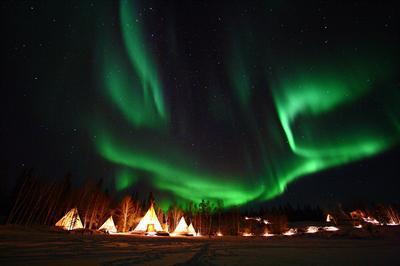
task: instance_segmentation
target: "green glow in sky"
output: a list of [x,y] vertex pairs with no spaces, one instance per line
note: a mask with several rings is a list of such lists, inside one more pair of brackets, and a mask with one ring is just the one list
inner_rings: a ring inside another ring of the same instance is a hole
[[[305,70],[282,73],[280,82],[272,85],[273,89],[275,102],[280,122],[292,154],[290,166],[279,168],[278,174],[283,182],[287,183],[299,177],[332,167],[345,164],[353,161],[375,155],[391,147],[399,141],[399,137],[395,132],[395,126],[385,113],[375,112],[381,117],[378,121],[374,121],[361,112],[362,98],[369,97],[376,97],[373,92],[375,84],[383,84],[382,80],[390,78],[391,72],[390,68],[377,69],[375,62],[365,58],[361,64],[356,58],[354,63],[345,67],[338,64],[334,61],[329,63],[329,69],[322,63],[320,69],[309,71]],[[348,74],[356,71],[357,75]],[[379,88],[387,93],[387,89]]]
[[155,154],[145,151],[140,150],[140,148],[135,149],[134,145],[128,146],[119,144],[117,140],[110,135],[104,135],[98,138],[98,149],[104,158],[119,165],[147,171],[152,174],[154,185],[159,189],[172,192],[181,198],[198,202],[205,198],[211,200],[224,199],[224,204],[229,206],[242,204],[259,196],[265,189],[261,186],[255,186],[251,183],[243,184],[241,179],[233,177],[213,176],[212,174],[202,170],[197,170],[192,167],[185,167],[193,161],[187,156],[184,158],[176,158],[172,161],[164,154]]
[[[298,119],[311,118],[312,120],[305,123],[315,124],[320,116],[326,118],[326,113],[333,112],[340,109],[346,104],[351,103],[368,92],[376,81],[385,77],[381,70],[374,72],[374,67],[369,61],[345,67],[340,65],[335,67],[331,65],[327,67],[322,63],[317,70],[310,70],[305,66],[300,70],[285,73],[279,84],[274,84],[274,97],[280,120],[290,146],[294,153],[305,156],[312,155],[312,151],[301,145],[304,139],[310,138],[314,141],[316,137],[306,133],[299,134],[301,138],[296,141],[291,125]],[[353,151],[354,153],[370,151],[373,154],[376,147],[373,143],[368,144],[355,142],[359,145],[353,145],[347,149],[343,149],[342,143],[347,141],[340,141],[339,146],[333,145],[339,149],[334,149],[321,147],[321,141],[318,137],[318,148],[315,149],[314,154],[336,156],[340,149],[347,155],[354,147],[358,147],[357,151]],[[377,80],[371,79],[371,76],[375,76]],[[356,70],[358,74],[350,74]],[[324,128],[329,128],[329,125],[324,125]],[[302,123],[301,127],[308,126]],[[372,65],[369,68],[367,64]],[[328,145],[332,144],[330,140]],[[353,140],[349,141],[354,144]],[[350,132],[346,131],[346,135]]]
[[116,184],[115,185],[117,190],[123,190],[128,188],[134,185],[138,179],[136,175],[131,171],[128,169],[122,169],[117,172],[115,180],[116,180]]
[[169,115],[164,103],[163,93],[155,63],[150,54],[145,40],[142,35],[142,23],[133,5],[132,1],[121,1],[120,6],[120,19],[121,31],[124,42],[124,46],[126,53],[118,53],[113,45],[106,43],[104,46],[108,53],[102,53],[103,61],[103,71],[102,75],[104,80],[106,91],[113,100],[113,102],[122,113],[127,120],[131,122],[134,127],[160,128],[165,126]]
[[229,65],[231,66],[229,77],[230,76],[232,80],[232,86],[240,103],[242,107],[247,107],[250,102],[251,92],[251,88],[250,79],[245,67],[242,56],[238,48],[232,57],[233,62]]
[[[102,85],[111,104],[127,124],[121,122],[115,123],[111,114],[105,115],[94,129],[97,137],[95,145],[100,155],[120,169],[116,175],[116,189],[122,190],[134,185],[140,178],[135,171],[146,172],[146,181],[161,191],[170,193],[176,200],[160,200],[164,209],[174,201],[184,202],[191,201],[198,203],[203,199],[224,201],[224,207],[244,204],[250,201],[271,199],[283,193],[290,182],[301,177],[378,154],[392,147],[399,142],[400,112],[398,107],[399,93],[391,87],[393,83],[394,67],[389,63],[390,53],[372,56],[367,53],[356,56],[335,55],[328,59],[321,55],[325,60],[286,60],[282,69],[277,62],[275,74],[258,78],[252,68],[255,64],[260,69],[268,69],[275,62],[265,54],[271,54],[268,50],[261,56],[251,57],[235,42],[226,68],[229,82],[215,82],[230,91],[221,90],[211,85],[203,99],[174,99],[169,105],[159,71],[166,71],[158,66],[154,50],[144,39],[145,25],[132,2],[122,0],[120,4],[120,31],[123,49],[117,49],[105,39],[101,45],[109,52],[101,54],[102,62],[101,69]],[[229,149],[219,157],[228,157],[233,151],[239,159],[235,161],[226,161],[216,166],[212,164],[216,155],[211,152],[202,154],[186,143],[186,138],[195,144],[196,140],[190,128],[186,120],[179,121],[180,117],[189,117],[194,111],[185,104],[178,115],[166,107],[181,101],[202,102],[213,101],[211,107],[196,111],[204,118],[205,114],[215,118],[219,127],[224,120],[223,137],[234,139],[227,144]],[[270,91],[273,100],[263,102],[266,93],[257,95],[261,90]],[[179,136],[174,135],[174,126],[186,133]],[[225,93],[221,100],[217,97],[221,91]],[[364,113],[365,105],[372,109]]]
[[142,35],[140,24],[142,23],[133,5],[133,1],[121,1],[120,9],[121,21],[121,29],[125,44],[126,49],[132,64],[139,76],[141,81],[141,85],[143,92],[143,100],[145,104],[153,104],[159,116],[164,118],[167,116],[165,108],[162,90],[152,56],[147,50],[147,46]]

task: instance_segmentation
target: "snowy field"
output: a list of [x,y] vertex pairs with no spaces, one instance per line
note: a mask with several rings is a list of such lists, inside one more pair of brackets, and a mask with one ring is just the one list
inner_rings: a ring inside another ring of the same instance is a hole
[[388,236],[381,235],[365,236],[363,234],[343,235],[336,233],[320,233],[295,236],[261,237],[179,237],[144,237],[128,235],[76,235],[50,231],[43,229],[28,229],[0,226],[0,265],[156,265],[400,265],[400,247],[399,228],[393,228]]

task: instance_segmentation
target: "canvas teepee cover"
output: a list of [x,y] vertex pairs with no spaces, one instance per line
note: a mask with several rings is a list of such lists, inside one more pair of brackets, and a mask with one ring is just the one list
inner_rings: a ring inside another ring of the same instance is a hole
[[114,223],[112,216],[110,216],[105,222],[99,229],[99,230],[103,230],[110,233],[116,233],[117,231],[117,230]]
[[194,228],[192,223],[191,222],[188,228],[188,234],[191,235],[196,236],[197,234],[195,229]]
[[154,229],[156,232],[163,231],[162,227],[158,219],[153,206],[152,204],[149,209],[145,215],[140,221],[138,225],[136,227],[133,232],[137,233],[142,232],[147,232],[149,227],[154,228]]
[[79,216],[77,208],[73,208],[58,221],[55,225],[55,226],[60,227],[66,230],[82,229],[83,227],[81,220]]
[[174,234],[188,234],[188,226],[183,216],[182,216],[178,224],[173,233]]

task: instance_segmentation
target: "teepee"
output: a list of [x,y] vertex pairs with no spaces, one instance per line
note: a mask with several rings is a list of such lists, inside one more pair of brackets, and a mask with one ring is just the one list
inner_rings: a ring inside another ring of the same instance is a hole
[[333,216],[329,214],[327,214],[326,221],[327,222],[331,222],[333,220]]
[[140,221],[139,223],[133,231],[135,233],[154,232],[158,232],[163,231],[162,227],[158,219],[154,209],[153,204],[152,204],[149,209],[145,215]]
[[195,229],[194,228],[192,223],[190,223],[190,225],[188,227],[188,234],[191,235],[196,236],[197,234]]
[[99,229],[99,230],[103,230],[109,233],[117,233],[117,230],[114,223],[112,216],[110,216]]
[[181,235],[188,234],[188,226],[183,216],[182,216],[178,224],[173,233],[174,234],[179,234]]
[[73,208],[58,221],[55,225],[56,227],[60,227],[66,230],[82,229],[83,227],[81,220],[79,216],[77,208]]

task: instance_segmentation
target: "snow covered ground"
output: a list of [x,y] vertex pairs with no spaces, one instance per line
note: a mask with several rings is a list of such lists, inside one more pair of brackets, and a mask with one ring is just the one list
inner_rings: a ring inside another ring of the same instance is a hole
[[46,229],[28,229],[12,227],[0,226],[0,265],[136,265],[140,264],[151,265],[314,265],[400,265],[400,247],[399,228],[389,228],[394,232],[373,235],[357,234],[342,235],[337,233],[321,233],[298,236],[256,237],[194,237],[145,237],[126,235],[76,235],[50,231]]

